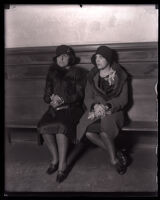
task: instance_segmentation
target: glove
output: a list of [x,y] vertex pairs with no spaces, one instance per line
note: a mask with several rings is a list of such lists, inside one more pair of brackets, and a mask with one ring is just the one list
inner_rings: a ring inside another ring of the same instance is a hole
[[110,114],[109,115],[112,114],[111,110],[110,110],[112,107],[113,106],[109,103],[108,102],[105,106],[105,114],[108,114],[106,115]]
[[95,117],[99,118],[100,117],[101,118],[105,117],[105,106],[102,104],[96,104],[95,103],[94,108]]
[[88,119],[94,120],[93,119],[95,118],[95,113],[93,112],[89,112]]
[[51,100],[50,104],[51,104],[53,108],[55,108],[59,106],[64,103],[64,100],[60,97],[58,95],[52,94],[50,98]]

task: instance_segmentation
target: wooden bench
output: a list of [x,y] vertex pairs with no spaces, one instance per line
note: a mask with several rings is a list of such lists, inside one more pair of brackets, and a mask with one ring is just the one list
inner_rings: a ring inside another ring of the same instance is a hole
[[[43,100],[43,96],[45,84],[45,80],[48,68],[52,62],[52,58],[55,54],[56,47],[28,47],[24,48],[14,48],[6,49],[5,54],[5,125],[8,135],[9,142],[11,142],[14,136],[12,133],[13,129],[36,129],[37,123],[43,114],[47,109],[48,105],[45,104]],[[130,120],[129,123],[124,126],[123,131],[126,132],[146,132],[146,134],[150,133],[157,132],[157,97],[155,91],[155,85],[158,79],[158,63],[157,42],[150,42],[146,43],[105,44],[115,50],[118,54],[120,64],[127,70],[130,75],[129,96],[130,100],[127,109],[128,116]],[[77,46],[72,46],[76,53],[81,59],[79,66],[85,69],[90,70],[93,66],[91,63],[90,59],[92,55],[100,45],[75,45]],[[37,135],[38,144],[41,144],[41,140]]]

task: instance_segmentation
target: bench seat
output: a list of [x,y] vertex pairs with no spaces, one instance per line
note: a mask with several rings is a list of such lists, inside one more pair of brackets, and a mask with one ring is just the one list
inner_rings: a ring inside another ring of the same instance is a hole
[[[129,123],[122,128],[122,132],[156,132],[158,129],[158,124],[157,122],[153,122],[137,121],[133,121]],[[37,127],[37,121],[34,121],[34,123],[32,119],[32,121],[26,121],[22,124],[21,124],[17,121],[11,121],[6,123],[6,128],[9,129],[8,132],[8,137],[9,143],[12,143],[12,131],[10,130],[17,129],[36,129]],[[41,142],[41,139],[38,133],[37,134],[37,142],[40,146]]]
[[[133,121],[129,123],[122,128],[123,131],[147,131],[145,132],[157,131],[158,127],[158,123],[157,122],[153,122],[137,121]],[[31,128],[35,129],[37,126],[37,121],[27,121],[27,120],[22,124],[21,124],[17,121],[11,121],[6,123],[6,127],[9,128],[28,128],[33,129]]]

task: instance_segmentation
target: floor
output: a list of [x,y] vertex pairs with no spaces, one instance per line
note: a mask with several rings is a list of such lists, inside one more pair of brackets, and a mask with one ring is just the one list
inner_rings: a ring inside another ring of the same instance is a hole
[[26,192],[24,193],[33,192],[77,192],[81,193],[86,192],[103,192],[107,193],[114,192],[112,193],[123,192],[121,193],[129,192],[133,193],[140,192],[157,192],[158,187],[157,184],[157,157],[156,153],[155,148],[143,146],[135,148],[130,154],[132,159],[132,163],[128,168],[127,173],[123,175],[119,175],[109,163],[109,160],[107,155],[104,151],[99,148],[92,146],[83,153],[75,163],[66,180],[60,184],[56,183],[56,173],[51,175],[46,174],[46,170],[48,166],[50,158],[50,155],[46,146],[38,146],[35,142],[24,141],[14,142],[13,141],[13,145],[6,142],[5,147],[5,193],[14,192]]

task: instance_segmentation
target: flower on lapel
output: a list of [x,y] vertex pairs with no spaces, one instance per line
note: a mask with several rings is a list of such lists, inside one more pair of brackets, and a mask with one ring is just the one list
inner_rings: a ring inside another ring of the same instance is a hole
[[104,79],[109,82],[109,85],[113,85],[114,83],[115,78],[116,74],[116,71],[111,71],[113,72],[106,77]]

